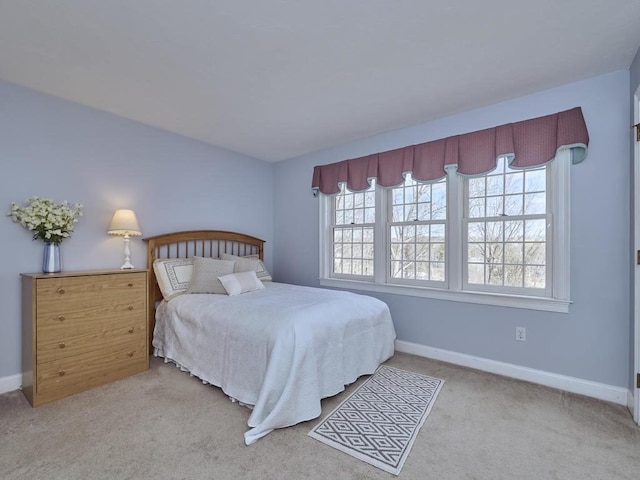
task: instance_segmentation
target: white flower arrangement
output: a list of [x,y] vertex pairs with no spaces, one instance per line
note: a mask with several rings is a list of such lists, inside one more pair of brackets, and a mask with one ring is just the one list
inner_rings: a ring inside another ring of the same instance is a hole
[[78,217],[82,216],[82,205],[78,203],[74,204],[70,204],[66,201],[59,203],[55,203],[50,199],[39,198],[34,196],[27,199],[23,208],[14,203],[11,204],[11,210],[6,214],[11,218],[13,222],[18,223],[33,233],[33,240],[41,239],[46,242],[59,244],[64,239],[69,237],[73,231],[74,224],[78,222]]

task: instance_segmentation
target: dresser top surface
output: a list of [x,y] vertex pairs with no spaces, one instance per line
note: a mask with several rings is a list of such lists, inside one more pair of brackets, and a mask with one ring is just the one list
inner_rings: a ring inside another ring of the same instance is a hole
[[21,276],[25,277],[38,279],[43,278],[52,278],[73,277],[95,275],[127,274],[128,273],[147,273],[146,269],[136,268],[138,269],[109,269],[95,270],[73,271],[69,271],[54,273],[21,273]]

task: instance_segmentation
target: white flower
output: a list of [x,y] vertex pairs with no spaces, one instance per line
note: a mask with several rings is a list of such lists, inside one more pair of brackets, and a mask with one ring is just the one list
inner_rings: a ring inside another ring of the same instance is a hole
[[25,207],[20,207],[14,202],[11,203],[11,209],[6,215],[11,217],[12,221],[19,224],[33,232],[33,239],[41,239],[55,243],[60,243],[62,239],[70,237],[73,231],[74,225],[78,221],[78,217],[83,215],[82,209],[82,205],[78,203],[71,205],[65,200],[61,203],[57,204],[50,199],[44,199],[37,197],[30,197],[25,202]]

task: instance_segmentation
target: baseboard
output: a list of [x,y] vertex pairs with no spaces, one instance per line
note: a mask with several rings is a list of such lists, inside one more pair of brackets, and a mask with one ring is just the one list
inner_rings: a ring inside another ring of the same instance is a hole
[[1,394],[16,390],[20,388],[22,384],[22,374],[15,374],[8,376],[4,377],[0,377],[0,394]]
[[630,393],[628,389],[563,375],[483,358],[435,348],[404,341],[396,341],[396,351],[408,353],[432,359],[472,368],[538,384],[607,401],[628,407]]

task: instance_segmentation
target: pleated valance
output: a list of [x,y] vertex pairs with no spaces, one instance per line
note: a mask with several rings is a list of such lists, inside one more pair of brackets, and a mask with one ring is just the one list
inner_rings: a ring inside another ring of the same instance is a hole
[[539,166],[553,159],[561,149],[571,149],[572,163],[580,163],[586,156],[589,137],[581,108],[577,107],[569,110],[545,116],[410,146],[326,165],[314,167],[312,186],[314,193],[337,194],[343,182],[350,191],[362,191],[368,189],[373,178],[381,187],[391,187],[403,184],[405,173],[411,173],[413,179],[424,182],[434,181],[444,177],[448,168],[455,168],[458,174],[466,176],[482,175],[495,169],[499,157],[507,156],[511,168],[520,169]]

